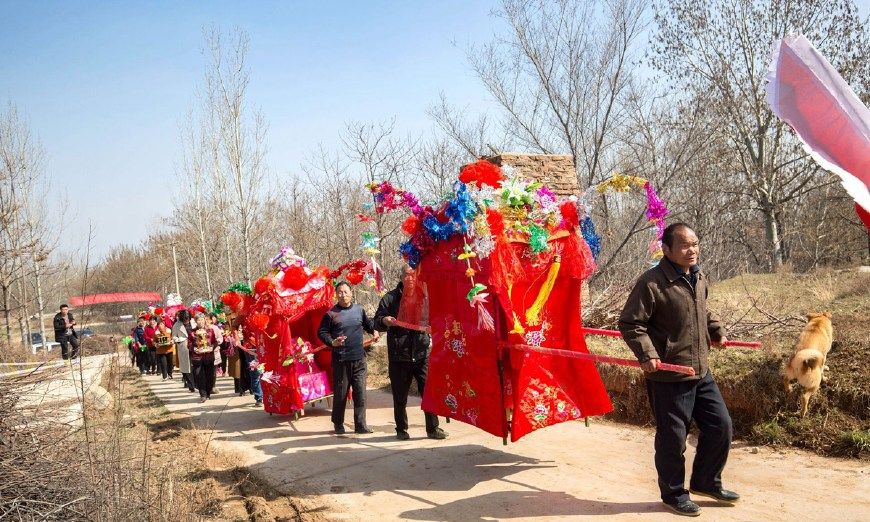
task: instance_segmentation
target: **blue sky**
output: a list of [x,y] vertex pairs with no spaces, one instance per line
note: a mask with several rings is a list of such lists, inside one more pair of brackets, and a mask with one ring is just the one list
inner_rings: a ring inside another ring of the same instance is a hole
[[49,175],[56,190],[66,190],[75,208],[75,219],[65,234],[67,246],[80,245],[90,221],[96,225],[95,251],[101,255],[118,242],[137,244],[160,217],[169,215],[169,192],[179,156],[178,127],[194,100],[194,91],[203,74],[202,28],[214,24],[222,28],[240,27],[250,34],[251,101],[262,109],[269,122],[269,167],[280,177],[296,171],[305,155],[319,144],[335,146],[339,131],[348,120],[375,121],[395,116],[402,132],[420,133],[432,128],[425,112],[443,90],[458,105],[482,106],[488,102],[484,91],[466,63],[464,45],[491,36],[491,2],[448,1],[426,2],[164,2],[132,3],[42,2],[0,2],[4,29],[0,34],[0,102],[12,101],[25,114],[47,150]]
[[[203,26],[240,27],[251,35],[249,62],[252,73],[249,99],[261,108],[270,124],[268,166],[277,177],[296,173],[305,155],[320,144],[335,147],[340,129],[350,120],[375,121],[396,117],[399,130],[419,135],[432,127],[425,110],[444,92],[453,103],[478,110],[490,106],[487,94],[468,66],[464,49],[470,44],[488,40],[501,24],[490,15],[496,0],[277,2],[37,2],[0,0],[0,103],[16,103],[44,144],[54,191],[65,191],[75,207],[73,220],[64,230],[66,248],[82,246],[90,222],[96,226],[95,254],[102,255],[118,243],[137,244],[170,210],[170,191],[180,153],[178,126],[194,99],[195,88],[202,78],[205,60],[201,53]],[[870,0],[858,0],[864,18],[870,11]]]

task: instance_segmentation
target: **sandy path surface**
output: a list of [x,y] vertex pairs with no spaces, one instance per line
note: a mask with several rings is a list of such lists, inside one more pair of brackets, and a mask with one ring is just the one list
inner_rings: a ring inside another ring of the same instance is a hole
[[[459,422],[441,425],[451,434],[447,441],[426,440],[418,400],[409,409],[412,440],[402,442],[395,440],[391,396],[383,391],[368,391],[368,420],[375,434],[332,436],[329,412],[324,405],[308,410],[306,417],[271,416],[254,407],[252,398],[231,396],[232,379],[219,378],[221,392],[203,405],[176,380],[163,382],[159,377],[147,376],[151,388],[173,412],[190,414],[197,426],[214,429],[213,442],[220,450],[232,452],[251,470],[285,494],[322,496],[325,500],[320,516],[338,520],[436,520],[459,521],[496,520],[674,520],[679,518],[665,511],[659,501],[652,458],[652,430],[595,420],[588,429],[581,423],[567,423],[535,432],[515,444],[503,446],[501,440]],[[730,521],[783,520],[854,521],[870,519],[870,465],[860,462],[825,458],[797,450],[780,451],[735,443],[724,476],[725,486],[742,494],[744,499],[733,507],[695,498],[702,507],[701,520]],[[695,448],[689,447],[686,459],[691,462]]]

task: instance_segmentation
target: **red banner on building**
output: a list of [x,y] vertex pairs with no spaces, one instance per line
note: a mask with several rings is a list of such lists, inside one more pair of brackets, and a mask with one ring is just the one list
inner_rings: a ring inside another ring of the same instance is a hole
[[124,302],[160,302],[162,298],[160,293],[156,292],[137,292],[135,293],[125,293],[97,294],[91,295],[70,297],[69,304],[74,307],[97,304]]

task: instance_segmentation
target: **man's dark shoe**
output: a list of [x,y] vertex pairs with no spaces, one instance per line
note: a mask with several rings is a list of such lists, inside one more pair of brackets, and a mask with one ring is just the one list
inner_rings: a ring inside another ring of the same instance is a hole
[[448,434],[440,428],[436,428],[435,430],[427,433],[427,437],[431,439],[440,440],[446,439],[448,436]]
[[690,488],[690,492],[693,494],[712,498],[722,502],[731,503],[735,503],[740,499],[740,495],[734,492],[720,488],[711,490],[701,490]]
[[701,515],[701,508],[695,503],[690,500],[685,500],[674,503],[670,503],[666,502],[664,503],[666,507],[678,515],[694,517]]
[[342,425],[334,425],[334,433],[340,435],[345,434],[346,432],[345,427]]
[[354,430],[356,434],[370,434],[374,433],[374,430],[366,426],[362,427],[359,427]]
[[401,430],[397,430],[397,434],[396,437],[397,439],[403,441],[411,439],[407,431]]

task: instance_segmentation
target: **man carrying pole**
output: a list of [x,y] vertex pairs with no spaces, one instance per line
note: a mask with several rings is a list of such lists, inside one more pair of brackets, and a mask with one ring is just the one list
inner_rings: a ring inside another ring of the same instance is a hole
[[[735,503],[741,496],[722,488],[721,474],[725,466],[732,438],[732,423],[725,402],[708,368],[708,351],[711,344],[722,346],[727,342],[724,329],[719,322],[707,309],[707,279],[698,265],[699,241],[694,231],[685,223],[675,223],[665,228],[662,239],[663,259],[639,278],[629,296],[619,319],[619,328],[625,341],[635,354],[646,376],[648,394],[652,411],[656,420],[655,461],[662,501],[675,513],[686,516],[700,516],[700,507],[689,499],[689,491],[684,487],[686,438],[690,422],[694,419],[700,431],[689,487],[692,493],[713,498],[721,502]],[[690,376],[660,369],[661,362],[692,367],[696,375]]]
[[[376,329],[382,332],[387,332],[387,341],[389,368],[389,375],[394,405],[394,417],[398,440],[409,440],[408,421],[406,409],[408,396],[412,380],[416,380],[419,393],[423,393],[427,373],[430,344],[430,337],[426,332],[413,330],[399,326],[396,319],[399,315],[400,304],[403,296],[404,280],[413,275],[413,270],[406,265],[401,269],[399,282],[395,288],[384,295],[380,301],[374,320]],[[427,412],[424,414],[427,437],[433,439],[444,439],[448,436],[438,425],[438,416]]]

